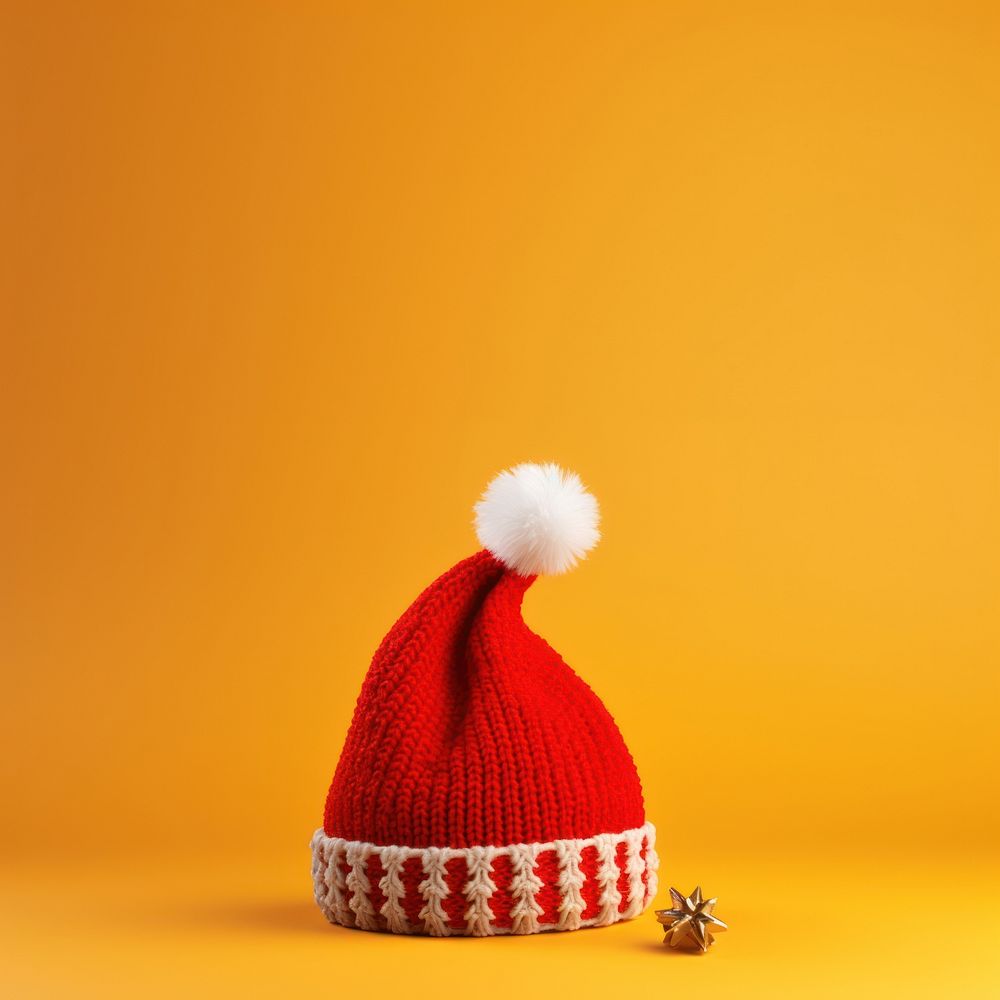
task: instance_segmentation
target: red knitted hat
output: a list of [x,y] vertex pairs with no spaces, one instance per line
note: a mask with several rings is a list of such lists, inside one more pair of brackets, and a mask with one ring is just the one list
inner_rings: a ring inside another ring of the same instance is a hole
[[633,760],[610,714],[595,694],[521,618],[521,599],[538,574],[569,570],[598,540],[598,506],[576,476],[553,465],[522,465],[497,476],[476,508],[477,532],[486,549],[455,565],[421,594],[385,637],[368,671],[327,800],[323,827],[312,840],[315,899],[331,922],[361,929],[439,935],[521,934],[608,924],[640,914],[656,894],[655,828],[645,821],[641,787]]

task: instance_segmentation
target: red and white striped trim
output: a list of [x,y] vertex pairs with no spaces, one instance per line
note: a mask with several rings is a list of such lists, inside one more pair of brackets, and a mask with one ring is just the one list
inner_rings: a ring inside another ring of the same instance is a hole
[[658,859],[654,848],[655,828],[648,822],[640,828],[583,839],[558,840],[542,844],[519,844],[502,847],[478,846],[463,849],[380,846],[328,836],[320,829],[312,836],[312,868],[316,901],[329,921],[343,926],[410,934],[477,936],[532,933],[606,925],[639,915],[656,896]]

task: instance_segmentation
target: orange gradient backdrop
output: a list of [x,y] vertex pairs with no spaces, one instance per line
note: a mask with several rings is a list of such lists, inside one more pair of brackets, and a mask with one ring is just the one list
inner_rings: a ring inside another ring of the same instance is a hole
[[70,845],[81,859],[212,857],[235,835],[249,855],[301,868],[371,651],[421,587],[475,547],[470,507],[492,474],[514,461],[552,459],[579,471],[602,503],[604,541],[576,572],[532,588],[524,615],[604,697],[633,749],[662,841],[666,877],[706,878],[727,858],[793,854],[814,872],[845,851],[963,857],[995,844],[998,704],[1000,245],[1000,19],[993,4],[673,4],[18,4],[3,13],[2,507],[3,839],[7,859],[39,857]]

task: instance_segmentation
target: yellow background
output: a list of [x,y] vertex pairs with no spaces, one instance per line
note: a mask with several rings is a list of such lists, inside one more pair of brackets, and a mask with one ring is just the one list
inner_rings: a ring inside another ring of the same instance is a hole
[[[1000,15],[994,3],[176,4],[5,4],[0,33],[2,86],[0,618],[3,854],[2,981],[9,996],[106,995],[403,996],[884,995],[986,995],[997,988],[997,857],[1000,354],[997,264],[1000,247]],[[603,504],[604,541],[580,570],[532,588],[525,616],[604,697],[633,749],[660,837],[663,885],[704,885],[733,929],[704,960],[666,953],[652,916],[602,931],[503,941],[401,940],[328,928],[311,901],[307,849],[371,651],[418,590],[475,547],[470,506],[498,468],[544,458],[578,470]]]

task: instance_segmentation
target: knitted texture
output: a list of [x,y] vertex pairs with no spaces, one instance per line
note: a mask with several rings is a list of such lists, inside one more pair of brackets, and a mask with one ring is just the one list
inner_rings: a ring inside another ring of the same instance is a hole
[[640,782],[631,755],[606,707],[551,647],[524,624],[520,611],[523,595],[535,579],[510,572],[484,550],[456,565],[425,590],[385,637],[369,669],[326,804],[324,829],[328,836],[376,844],[415,847],[529,844],[584,837],[641,827],[645,820]]
[[606,925],[638,915],[656,895],[658,862],[653,845],[655,831],[650,823],[641,828],[582,840],[561,840],[553,843],[460,849],[384,847],[329,837],[318,829],[312,840],[315,899],[329,921],[343,926],[408,934],[484,936],[534,933]]
[[352,927],[434,935],[524,933],[611,923],[641,913],[655,888],[654,830],[645,820],[641,788],[635,765],[614,721],[598,697],[521,618],[521,603],[534,578],[511,571],[485,550],[457,564],[423,592],[384,638],[368,671],[326,803],[324,825],[312,842],[317,899],[330,920]]

